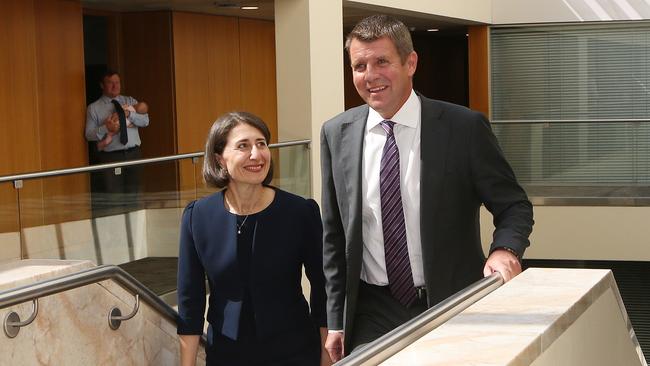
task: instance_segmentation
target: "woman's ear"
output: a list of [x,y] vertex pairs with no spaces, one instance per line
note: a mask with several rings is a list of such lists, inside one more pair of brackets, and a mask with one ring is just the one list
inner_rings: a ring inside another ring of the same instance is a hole
[[224,169],[226,169],[226,166],[225,161],[222,156],[216,153],[214,155],[216,161],[219,165],[220,166]]

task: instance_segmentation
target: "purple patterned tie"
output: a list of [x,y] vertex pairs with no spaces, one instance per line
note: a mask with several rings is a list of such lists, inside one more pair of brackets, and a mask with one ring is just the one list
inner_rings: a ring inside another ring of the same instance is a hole
[[416,299],[416,293],[412,275],[407,245],[405,222],[400,187],[400,165],[399,152],[393,131],[394,121],[382,121],[381,126],[386,131],[387,137],[382,154],[380,166],[380,194],[385,255],[386,267],[390,290],[394,297],[402,304],[407,307]]

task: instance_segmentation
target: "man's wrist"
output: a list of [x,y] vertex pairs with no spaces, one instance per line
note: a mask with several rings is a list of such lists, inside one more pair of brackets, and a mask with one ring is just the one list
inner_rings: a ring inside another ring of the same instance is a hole
[[511,248],[506,246],[498,246],[500,247],[496,247],[493,251],[492,249],[492,253],[495,251],[499,250],[503,250],[508,252],[514,255],[521,264],[522,257],[518,252]]

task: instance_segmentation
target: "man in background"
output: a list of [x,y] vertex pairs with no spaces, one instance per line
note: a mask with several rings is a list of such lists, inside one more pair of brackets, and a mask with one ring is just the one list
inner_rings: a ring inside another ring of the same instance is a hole
[[[96,142],[95,162],[99,164],[141,159],[139,128],[148,127],[149,117],[147,113],[138,113],[134,108],[139,102],[132,97],[121,95],[121,81],[118,72],[109,70],[103,74],[100,83],[102,95],[99,99],[88,106],[85,133],[87,141]],[[140,167],[135,166],[122,168],[120,174],[115,174],[113,169],[99,173],[93,184],[93,213],[97,215],[123,211],[126,209],[138,207],[138,201]]]

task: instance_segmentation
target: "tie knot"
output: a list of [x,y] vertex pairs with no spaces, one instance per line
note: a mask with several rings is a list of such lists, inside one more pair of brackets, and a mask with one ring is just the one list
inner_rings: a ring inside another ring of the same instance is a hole
[[393,134],[393,128],[395,124],[395,122],[389,120],[385,120],[381,122],[380,123],[381,127],[385,130],[385,132],[389,135]]

